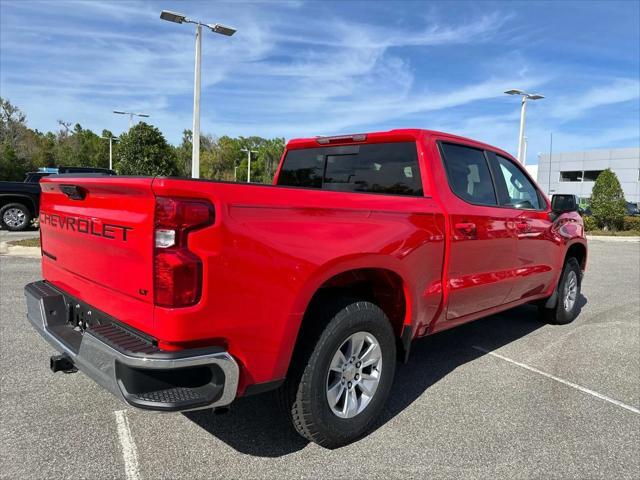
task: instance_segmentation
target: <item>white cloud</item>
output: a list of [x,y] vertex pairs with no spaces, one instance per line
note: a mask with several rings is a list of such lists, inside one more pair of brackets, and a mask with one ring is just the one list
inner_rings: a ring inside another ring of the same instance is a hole
[[[530,157],[546,140],[550,128],[559,133],[563,125],[578,121],[595,109],[638,99],[639,83],[631,78],[600,79],[601,85],[589,87],[570,95],[553,95],[572,73],[568,67],[556,70],[551,63],[534,62],[525,50],[510,51],[507,36],[543,28],[518,25],[513,14],[498,12],[465,17],[455,14],[444,20],[439,15],[392,16],[367,23],[342,14],[329,4],[324,15],[309,15],[312,8],[302,3],[181,3],[171,7],[238,27],[238,33],[230,38],[207,34],[203,39],[202,129],[213,134],[285,136],[289,137],[389,128],[410,123],[415,127],[438,128],[471,136],[497,145],[515,148],[518,124],[518,103],[502,94],[508,88],[536,89],[542,87],[548,98],[531,106],[529,117]],[[2,94],[25,110],[32,126],[42,130],[55,129],[58,117],[97,130],[108,128],[117,133],[127,126],[127,120],[110,114],[113,109],[139,109],[152,114],[150,121],[160,127],[171,142],[178,142],[183,128],[190,128],[193,80],[193,26],[160,22],[159,11],[163,6],[154,3],[89,1],[77,3],[25,2],[3,5],[1,36],[2,52],[0,77]],[[613,141],[614,129],[599,138],[602,142]],[[567,134],[568,144],[584,140]],[[309,6],[321,9],[319,1]]]
[[[240,33],[231,38],[205,37],[203,47],[203,124],[220,133],[222,128],[232,132],[290,135],[295,132],[332,131],[384,119],[392,119],[407,113],[432,110],[460,104],[466,90],[437,98],[424,94],[420,98],[411,94],[414,78],[410,63],[392,49],[409,46],[433,46],[483,41],[503,23],[505,16],[490,14],[467,24],[425,24],[423,28],[390,32],[386,26],[365,24],[338,18],[304,19],[304,31],[296,30],[302,17],[293,4],[285,11],[273,11],[272,6],[244,6],[240,9],[223,8],[215,14],[231,16],[232,24],[241,26]],[[2,69],[3,90],[26,110],[33,122],[41,129],[53,128],[52,115],[66,115],[92,128],[114,125],[114,119],[106,120],[112,108],[139,108],[152,111],[152,122],[159,122],[173,141],[189,123],[175,127],[176,118],[187,117],[192,89],[192,32],[186,27],[159,22],[157,9],[148,4],[82,2],[62,5],[62,11],[40,3],[31,5],[32,23],[13,22],[2,36],[3,50],[9,53],[4,62],[21,67]],[[230,90],[238,108],[231,119],[220,119],[218,88]],[[51,107],[41,112],[36,106],[46,102]],[[97,18],[104,20],[99,24],[82,21]],[[465,101],[473,101],[472,91]],[[10,15],[21,14],[19,8]]]
[[550,113],[557,118],[567,120],[578,118],[585,114],[589,110],[604,106],[640,99],[640,82],[638,79],[624,78],[615,78],[605,85],[601,85],[589,89],[585,92],[576,93],[558,98],[554,103],[554,107]]

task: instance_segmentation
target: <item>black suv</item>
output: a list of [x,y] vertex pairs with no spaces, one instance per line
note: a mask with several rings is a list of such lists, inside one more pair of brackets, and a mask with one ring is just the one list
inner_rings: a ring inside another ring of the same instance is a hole
[[40,179],[45,176],[57,174],[92,174],[113,175],[117,174],[112,170],[103,168],[83,167],[58,167],[45,172],[31,172],[27,174],[23,182],[0,182],[0,227],[13,231],[21,231],[27,229],[33,219],[39,215]]

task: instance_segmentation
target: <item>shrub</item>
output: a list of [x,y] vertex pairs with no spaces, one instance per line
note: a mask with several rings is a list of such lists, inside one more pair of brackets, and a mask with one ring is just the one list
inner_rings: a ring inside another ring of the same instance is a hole
[[602,172],[598,177],[593,188],[590,205],[593,216],[600,227],[606,230],[617,229],[622,227],[626,209],[625,204],[624,194],[616,175],[609,169]]
[[583,219],[585,231],[593,231],[598,229],[598,225],[597,222],[593,216],[584,216]]
[[178,170],[174,151],[166,141],[161,132],[156,128],[141,121],[131,128],[128,132],[121,134],[120,139],[116,147],[115,164],[116,171],[122,175],[169,176],[174,176],[178,174]]
[[623,222],[623,230],[627,231],[631,230],[640,231],[640,216],[625,216]]

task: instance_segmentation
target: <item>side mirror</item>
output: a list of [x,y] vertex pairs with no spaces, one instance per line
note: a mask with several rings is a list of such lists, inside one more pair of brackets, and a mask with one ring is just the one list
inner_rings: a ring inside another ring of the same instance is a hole
[[561,213],[578,211],[578,203],[575,195],[567,194],[553,194],[551,201],[551,210],[556,213]]

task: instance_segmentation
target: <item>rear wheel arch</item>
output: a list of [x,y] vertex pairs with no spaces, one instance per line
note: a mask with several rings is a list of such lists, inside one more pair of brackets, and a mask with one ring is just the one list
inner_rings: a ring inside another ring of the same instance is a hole
[[328,305],[336,308],[343,303],[348,303],[355,300],[369,301],[379,307],[389,319],[397,341],[398,357],[406,358],[411,338],[410,329],[405,328],[411,315],[411,305],[405,282],[399,274],[389,269],[383,268],[357,268],[338,273],[325,280],[315,291],[308,302],[303,314],[296,338],[289,368],[296,358],[300,358],[320,336],[327,324],[322,320],[330,317],[327,315],[316,315],[317,312]]

